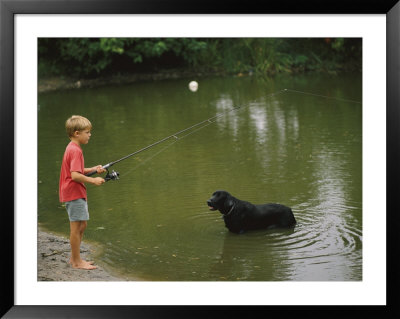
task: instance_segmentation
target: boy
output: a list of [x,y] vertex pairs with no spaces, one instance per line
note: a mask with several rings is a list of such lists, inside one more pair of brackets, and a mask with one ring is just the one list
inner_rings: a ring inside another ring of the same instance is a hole
[[59,187],[59,194],[60,202],[65,202],[70,222],[70,236],[71,254],[70,263],[73,268],[90,270],[98,268],[92,263],[81,259],[80,254],[80,246],[89,216],[87,202],[87,195],[85,183],[91,183],[95,185],[101,185],[106,181],[100,177],[91,178],[83,174],[96,170],[98,174],[105,171],[100,164],[91,168],[84,168],[84,159],[82,150],[80,145],[88,143],[90,138],[92,125],[87,118],[77,115],[73,115],[67,120],[65,125],[67,133],[71,141],[67,146],[64,154],[61,169]]

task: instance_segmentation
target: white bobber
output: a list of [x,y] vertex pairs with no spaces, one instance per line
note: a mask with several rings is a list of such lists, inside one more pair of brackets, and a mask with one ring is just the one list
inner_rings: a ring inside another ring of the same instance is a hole
[[198,83],[195,81],[191,81],[189,84],[189,88],[192,92],[196,92],[198,89]]

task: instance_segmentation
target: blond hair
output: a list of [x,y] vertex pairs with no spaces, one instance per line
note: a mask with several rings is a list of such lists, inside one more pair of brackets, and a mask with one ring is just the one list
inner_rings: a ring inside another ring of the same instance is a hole
[[72,137],[75,131],[82,131],[86,129],[91,129],[92,125],[90,121],[86,118],[82,116],[78,115],[73,115],[69,118],[68,118],[65,124],[66,131],[69,137]]

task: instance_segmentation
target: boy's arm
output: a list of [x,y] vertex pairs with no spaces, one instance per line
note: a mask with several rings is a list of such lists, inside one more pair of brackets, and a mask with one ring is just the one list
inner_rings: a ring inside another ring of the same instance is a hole
[[71,176],[72,180],[76,182],[89,183],[96,185],[98,185],[98,186],[104,183],[106,181],[101,177],[96,177],[94,178],[86,176],[78,172],[74,171],[72,173],[71,171]]

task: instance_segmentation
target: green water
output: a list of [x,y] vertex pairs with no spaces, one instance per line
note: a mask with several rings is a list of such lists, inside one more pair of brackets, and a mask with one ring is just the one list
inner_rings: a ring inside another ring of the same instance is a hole
[[[113,267],[130,278],[163,281],[201,281],[362,280],[362,104],[345,100],[361,101],[361,75],[332,76],[308,75],[261,80],[252,77],[212,78],[199,79],[199,90],[194,93],[188,90],[189,79],[142,83],[39,94],[38,119],[38,221],[47,228],[68,235],[69,227],[67,213],[58,199],[59,171],[64,150],[69,141],[64,130],[65,120],[74,113],[86,116],[94,124],[90,143],[83,146],[86,167],[111,162],[187,127],[221,113],[217,121],[179,140],[172,139],[111,167],[120,173],[120,180],[108,182],[99,187],[87,185],[90,218],[84,239],[99,242],[105,249],[98,261],[106,267]],[[292,207],[298,223],[294,230],[259,230],[238,235],[227,232],[219,212],[209,212],[206,201],[216,189],[225,189],[237,198],[255,203],[278,202]],[[270,95],[282,89],[291,89],[319,94],[325,97],[287,91],[277,95]],[[238,105],[242,107],[234,112],[225,112]]]

